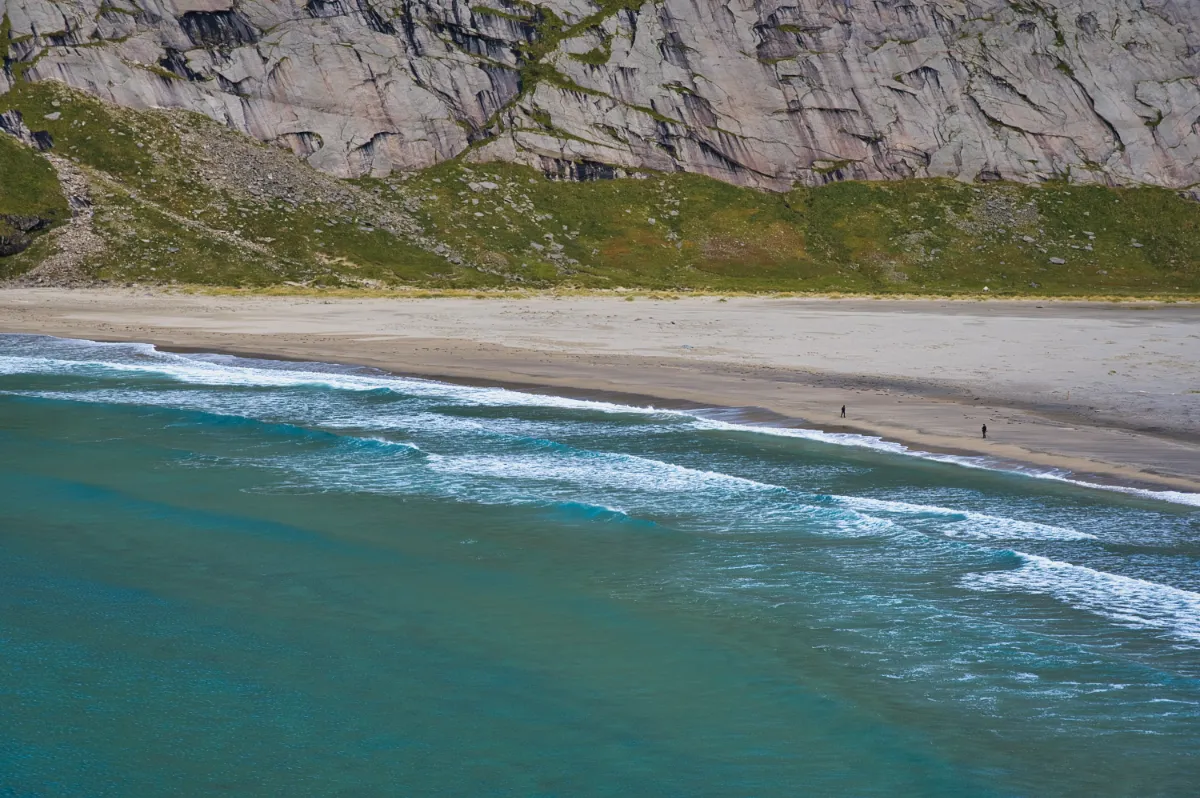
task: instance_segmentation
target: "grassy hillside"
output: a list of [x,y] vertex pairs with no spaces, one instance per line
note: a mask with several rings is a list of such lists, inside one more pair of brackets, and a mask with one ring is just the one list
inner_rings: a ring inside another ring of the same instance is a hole
[[402,191],[421,200],[421,217],[430,226],[458,237],[462,250],[512,279],[539,285],[565,281],[582,286],[901,293],[1076,294],[1198,293],[1200,282],[1200,205],[1167,191],[1155,189],[1118,190],[1073,186],[964,185],[953,181],[924,180],[895,183],[839,183],[777,195],[741,189],[696,176],[678,174],[582,184],[549,182],[525,168],[508,165],[472,166],[454,163],[428,170],[404,184]]
[[67,204],[62,194],[53,168],[46,159],[11,136],[0,136],[0,211],[0,215],[27,215],[53,219],[59,222],[67,216]]
[[[1200,295],[1200,205],[1158,188],[1122,190],[1054,184],[1039,187],[930,180],[875,184],[843,183],[770,195],[686,174],[643,174],[618,180],[574,183],[552,181],[532,169],[506,164],[475,165],[454,161],[416,174],[349,182],[316,173],[287,153],[251,141],[197,115],[117,109],[53,84],[21,84],[0,99],[0,110],[19,109],[32,129],[50,133],[56,153],[77,162],[88,178],[95,210],[93,228],[103,242],[85,259],[91,276],[104,281],[246,286],[293,284],[307,286],[477,288],[626,288],[664,290],[783,291],[1026,295]],[[0,172],[0,208],[37,208],[60,219],[66,208],[43,158],[0,135],[0,156],[23,164]],[[37,266],[31,252],[0,260],[0,273]]]
[[[46,159],[11,136],[0,134],[0,254],[7,253],[11,255],[23,250],[39,235],[69,217],[69,209],[58,182],[55,171]],[[6,276],[6,269],[15,262],[12,258],[0,256],[0,280]]]

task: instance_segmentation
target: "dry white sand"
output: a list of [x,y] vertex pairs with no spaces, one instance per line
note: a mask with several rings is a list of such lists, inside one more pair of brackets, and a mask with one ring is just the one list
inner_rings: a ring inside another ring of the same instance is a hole
[[[717,405],[764,408],[820,429],[874,434],[922,448],[987,454],[1129,482],[1145,482],[1194,490],[1200,487],[1200,305],[733,298],[625,301],[615,297],[540,297],[525,299],[346,299],[208,296],[51,289],[0,290],[0,330],[119,340],[364,364],[413,374],[571,389],[616,392]],[[989,427],[989,441],[978,438],[982,423]],[[837,418],[841,404],[848,405],[848,419]]]

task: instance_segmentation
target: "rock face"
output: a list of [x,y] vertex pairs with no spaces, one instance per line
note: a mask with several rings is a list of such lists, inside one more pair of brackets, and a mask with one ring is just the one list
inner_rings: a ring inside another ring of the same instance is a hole
[[1068,178],[1075,181],[1191,188],[1200,183],[1200,3],[1195,0],[788,0],[545,0],[302,0],[0,0],[10,38],[0,93],[15,80],[58,80],[118,104],[136,107],[175,107],[201,112],[250,135],[291,149],[319,169],[345,178],[425,167],[469,150],[471,159],[520,161],[569,178],[603,177],[637,168],[699,172],[734,183],[777,189],[849,178],[871,179],[946,176],[968,180]]

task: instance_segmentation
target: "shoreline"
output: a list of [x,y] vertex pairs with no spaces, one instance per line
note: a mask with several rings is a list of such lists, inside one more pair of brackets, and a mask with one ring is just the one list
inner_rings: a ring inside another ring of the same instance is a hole
[[[1079,472],[1063,468],[1068,458],[1049,455],[1044,462],[1039,458],[1011,459],[960,447],[935,445],[900,438],[875,435],[851,424],[818,429],[808,424],[805,419],[784,415],[763,407],[731,406],[617,391],[514,382],[480,377],[457,376],[390,370],[359,362],[331,362],[269,353],[154,344],[150,341],[95,341],[101,343],[150,343],[161,351],[183,354],[216,354],[248,359],[370,368],[392,377],[421,380],[471,387],[497,388],[535,395],[609,403],[637,408],[684,412],[705,419],[722,421],[752,430],[778,430],[860,438],[864,443],[821,441],[815,437],[797,436],[835,446],[873,449],[879,452],[1040,479],[1050,478],[1081,486],[1125,492],[1176,492],[1200,494],[1200,482],[1126,469],[1114,463],[1110,469],[1094,472]],[[989,463],[967,464],[963,460],[993,461]],[[906,451],[893,451],[889,445],[903,447]],[[871,445],[867,442],[878,442],[881,446]]]
[[[1104,417],[1086,393],[1075,402],[1039,401],[930,377],[922,380],[903,374],[834,372],[777,362],[784,358],[756,357],[753,344],[713,353],[712,347],[686,347],[682,358],[673,351],[629,351],[647,347],[639,331],[599,323],[573,311],[612,311],[639,323],[651,308],[663,326],[677,326],[688,317],[731,310],[711,299],[632,303],[614,299],[565,299],[503,300],[520,323],[504,325],[495,313],[477,319],[471,300],[345,300],[243,299],[42,289],[0,292],[0,332],[47,334],[103,341],[141,342],[176,351],[196,351],[364,366],[403,376],[669,409],[711,411],[749,424],[872,437],[929,454],[988,458],[1019,470],[1068,471],[1073,479],[1108,487],[1200,493],[1200,428],[1192,424],[1191,405],[1200,405],[1200,397],[1182,396],[1183,425],[1154,430],[1131,416],[1123,425]],[[396,315],[428,321],[447,310],[451,336],[428,337],[407,323],[391,330]],[[568,315],[567,328],[593,340],[567,341],[539,323],[547,313]],[[834,308],[817,308],[817,316],[831,311],[839,322],[871,314],[857,307],[838,307],[848,300],[832,300]],[[870,299],[873,306],[886,305],[892,321],[908,319],[910,307]],[[925,316],[923,323],[962,315],[961,306]],[[990,440],[977,439],[977,418],[989,425]],[[1083,308],[1079,313],[1113,313],[1112,306]],[[849,420],[836,418],[841,403],[848,404]],[[817,301],[764,300],[810,306]],[[717,336],[737,331],[715,326]]]

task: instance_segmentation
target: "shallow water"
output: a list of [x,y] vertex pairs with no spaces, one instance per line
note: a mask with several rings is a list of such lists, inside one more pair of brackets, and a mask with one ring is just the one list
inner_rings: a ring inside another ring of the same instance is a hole
[[733,796],[834,795],[1012,796],[1194,795],[1200,779],[1200,516],[1195,496],[1128,494],[911,456],[869,440],[736,426],[713,414],[666,411],[397,378],[356,368],[163,353],[147,346],[0,335],[0,795],[288,794]]

